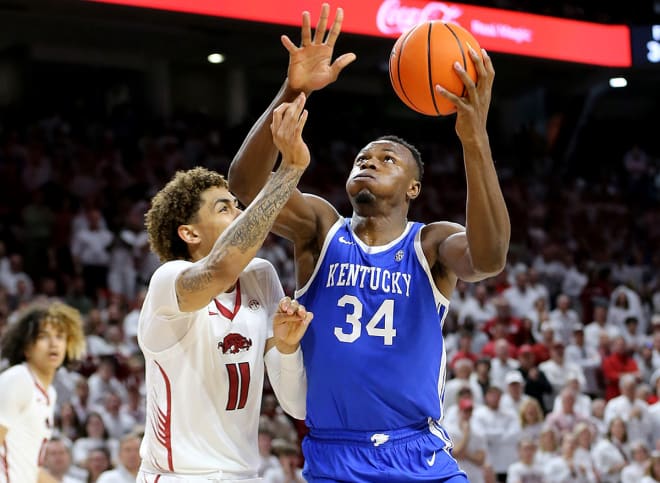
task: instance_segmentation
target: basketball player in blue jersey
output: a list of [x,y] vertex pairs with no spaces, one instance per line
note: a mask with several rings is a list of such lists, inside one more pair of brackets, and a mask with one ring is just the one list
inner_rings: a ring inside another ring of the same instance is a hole
[[[455,70],[466,86],[467,97],[459,98],[437,87],[438,91],[457,106],[456,132],[462,144],[467,182],[466,227],[444,221],[424,225],[407,220],[410,203],[420,195],[423,165],[418,151],[404,140],[389,135],[368,143],[356,156],[345,186],[353,208],[353,217],[344,219],[326,199],[295,191],[273,225],[274,232],[294,242],[298,300],[316,315],[301,343],[308,380],[307,419],[310,431],[303,443],[305,459],[304,477],[311,482],[406,482],[410,481],[463,482],[468,480],[451,455],[451,441],[441,424],[446,365],[442,326],[457,279],[475,282],[499,273],[504,266],[510,238],[510,223],[490,151],[486,122],[494,76],[492,62],[486,53],[470,52],[478,71],[478,86],[460,69]],[[342,69],[356,58],[347,53],[331,63],[333,48],[340,31],[343,12],[338,8],[332,28],[326,33],[330,7],[324,4],[313,38],[308,13],[303,13],[302,40],[299,48],[285,36],[281,38],[290,55],[287,80],[271,106],[256,123],[232,163],[229,173],[230,188],[244,204],[250,202],[267,180],[276,160],[276,151],[268,129],[273,107],[303,91],[308,94],[334,81]]]

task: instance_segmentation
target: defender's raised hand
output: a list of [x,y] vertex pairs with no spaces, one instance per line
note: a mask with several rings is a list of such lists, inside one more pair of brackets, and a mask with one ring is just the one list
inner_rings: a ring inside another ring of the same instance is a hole
[[308,111],[304,109],[306,98],[304,93],[300,93],[292,103],[283,103],[274,110],[271,126],[271,131],[274,143],[282,155],[282,163],[287,164],[300,169],[304,169],[309,165],[310,159],[310,153],[308,148],[302,138],[302,132],[308,116]]
[[289,86],[293,89],[308,94],[313,91],[321,89],[336,80],[340,72],[348,65],[356,59],[356,54],[348,53],[342,55],[332,62],[334,46],[340,33],[343,19],[343,10],[338,7],[331,29],[326,33],[330,10],[329,4],[323,3],[320,15],[313,38],[312,36],[310,16],[309,12],[302,12],[301,46],[296,46],[286,34],[281,37],[282,43],[289,53],[288,80]]
[[289,297],[284,297],[280,302],[277,311],[274,316],[273,323],[273,335],[275,339],[278,350],[282,353],[291,353],[295,351],[298,345],[313,317],[311,312],[306,311],[305,307]]
[[491,59],[484,49],[481,49],[481,56],[470,46],[468,50],[477,72],[477,82],[473,82],[459,63],[455,63],[454,68],[457,74],[462,80],[466,88],[467,93],[466,97],[459,97],[439,86],[435,86],[438,93],[451,101],[457,107],[456,132],[462,142],[470,142],[486,134],[486,125],[488,112],[491,100],[492,89],[495,73]]

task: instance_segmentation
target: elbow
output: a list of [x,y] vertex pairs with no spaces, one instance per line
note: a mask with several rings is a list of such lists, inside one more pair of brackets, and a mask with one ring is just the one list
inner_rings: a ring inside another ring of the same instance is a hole
[[243,175],[240,169],[236,167],[236,159],[231,164],[228,170],[227,179],[229,186],[230,191],[242,201],[247,194],[246,192],[247,188],[247,184]]

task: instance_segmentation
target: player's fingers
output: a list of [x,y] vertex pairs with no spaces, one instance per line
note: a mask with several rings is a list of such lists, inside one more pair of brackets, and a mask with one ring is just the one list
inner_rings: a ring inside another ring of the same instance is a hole
[[299,307],[299,302],[295,300],[291,300],[291,302],[287,311],[288,314],[291,315],[295,314],[297,311]]
[[463,66],[460,62],[456,61],[453,66],[456,73],[460,77],[468,92],[468,96],[471,100],[475,98],[476,90],[476,86],[474,82],[465,70]]
[[326,44],[331,47],[334,47],[337,39],[341,31],[341,27],[343,22],[343,8],[338,8],[336,12],[335,19],[326,39]]
[[481,80],[485,80],[487,74],[483,60],[468,42],[467,44],[468,48],[468,52],[472,60],[474,65],[477,72],[477,84]]
[[301,46],[305,46],[310,44],[312,39],[311,38],[311,26],[310,15],[308,11],[304,11],[302,15],[301,39]]
[[320,15],[317,24],[314,36],[314,43],[322,43],[325,36],[327,26],[327,22],[329,15],[329,4],[325,3],[322,5]]
[[298,122],[296,128],[296,135],[299,136],[301,135],[308,118],[308,112],[305,108],[301,114],[298,120]]
[[482,56],[485,68],[488,73],[489,73],[493,78],[495,74],[494,66],[493,68],[492,60],[486,50],[482,48],[481,51]]
[[289,307],[291,302],[291,298],[287,296],[281,299],[279,303],[279,309],[282,313],[287,311]]
[[457,108],[460,107],[465,106],[465,101],[460,97],[450,92],[441,86],[436,84],[435,88],[437,93],[452,102]]
[[356,55],[353,53],[348,53],[340,56],[332,63],[331,68],[333,75],[336,79],[341,71],[347,66],[351,63],[356,60]]
[[282,34],[281,38],[281,42],[285,48],[289,53],[291,53],[295,52],[298,48],[291,40],[288,36]]

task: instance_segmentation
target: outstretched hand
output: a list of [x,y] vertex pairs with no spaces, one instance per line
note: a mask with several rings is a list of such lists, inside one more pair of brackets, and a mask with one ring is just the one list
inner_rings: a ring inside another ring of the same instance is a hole
[[309,165],[310,159],[310,153],[308,148],[302,138],[302,131],[307,120],[308,112],[304,107],[306,98],[304,93],[300,93],[292,103],[283,103],[276,108],[273,112],[271,127],[271,131],[274,143],[282,155],[282,162],[289,165],[300,169],[304,169]]
[[281,37],[282,43],[289,53],[288,80],[289,85],[293,90],[305,92],[307,94],[320,89],[335,81],[342,70],[356,59],[356,55],[352,52],[341,55],[332,63],[333,49],[341,30],[343,18],[343,10],[338,8],[331,28],[326,37],[326,31],[330,8],[325,2],[322,6],[320,15],[315,32],[312,38],[310,15],[307,11],[302,13],[301,46],[296,46],[286,34]]
[[465,85],[467,93],[466,97],[460,97],[448,91],[438,84],[435,88],[438,93],[452,102],[457,107],[456,132],[463,143],[473,141],[486,134],[486,124],[490,104],[495,73],[491,59],[484,49],[481,49],[481,57],[470,45],[468,50],[477,72],[477,82],[473,81],[457,61],[454,65],[454,69]]
[[295,351],[299,344],[313,317],[313,313],[307,311],[304,306],[289,297],[285,297],[281,299],[273,320],[273,333],[278,350],[282,353],[291,353]]

